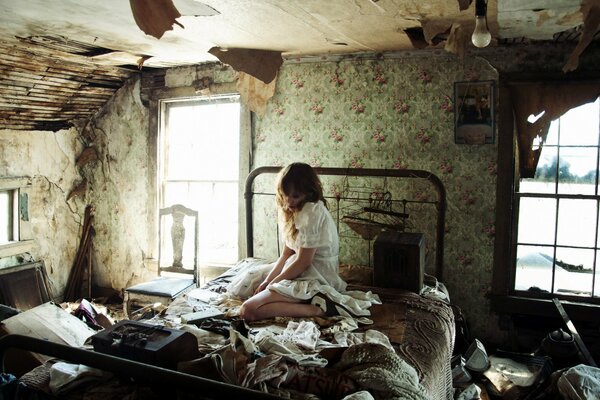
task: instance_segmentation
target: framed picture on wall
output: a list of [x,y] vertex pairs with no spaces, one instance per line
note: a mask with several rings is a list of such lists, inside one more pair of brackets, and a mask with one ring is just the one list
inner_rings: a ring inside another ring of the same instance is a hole
[[454,91],[455,143],[460,144],[493,144],[495,140],[495,81],[473,81],[455,82]]

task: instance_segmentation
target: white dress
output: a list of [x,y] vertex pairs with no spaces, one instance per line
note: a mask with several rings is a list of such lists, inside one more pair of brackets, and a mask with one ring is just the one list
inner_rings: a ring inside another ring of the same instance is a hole
[[369,292],[352,291],[346,292],[346,283],[339,275],[339,238],[336,225],[331,215],[321,200],[315,203],[310,202],[306,203],[296,216],[295,223],[298,233],[296,239],[285,238],[286,245],[295,252],[286,262],[286,266],[295,260],[300,248],[317,248],[312,264],[298,277],[292,280],[285,280],[269,285],[269,289],[286,296],[309,301],[315,294],[322,293],[338,304],[342,304],[356,316],[370,316],[368,309],[372,304],[380,304],[378,296]]

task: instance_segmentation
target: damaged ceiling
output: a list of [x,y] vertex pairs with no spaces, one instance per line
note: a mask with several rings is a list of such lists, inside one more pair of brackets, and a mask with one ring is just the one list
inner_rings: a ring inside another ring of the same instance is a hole
[[[285,58],[328,54],[375,53],[437,47],[447,49],[453,32],[460,30],[471,32],[474,24],[474,4],[469,0],[436,0],[432,1],[396,0],[152,0],[106,0],[99,2],[28,0],[2,0],[0,7],[0,119],[2,128],[17,130],[57,130],[70,126],[73,120],[91,117],[131,75],[147,70],[216,61],[229,50],[243,49],[279,53]],[[579,0],[488,0],[488,24],[493,37],[492,46],[503,46],[531,41],[578,41],[582,38],[598,39],[598,21],[585,13],[587,8],[599,8],[597,0]],[[588,16],[588,33],[584,31],[583,21]]]

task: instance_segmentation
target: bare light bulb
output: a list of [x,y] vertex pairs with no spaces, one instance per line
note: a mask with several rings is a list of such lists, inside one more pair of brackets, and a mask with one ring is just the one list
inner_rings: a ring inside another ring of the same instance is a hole
[[479,48],[485,47],[489,45],[491,41],[491,35],[487,28],[486,17],[477,15],[475,23],[475,28],[471,37],[473,45]]

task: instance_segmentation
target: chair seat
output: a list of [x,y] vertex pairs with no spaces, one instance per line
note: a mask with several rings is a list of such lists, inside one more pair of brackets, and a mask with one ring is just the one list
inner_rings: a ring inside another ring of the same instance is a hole
[[176,297],[190,287],[195,285],[193,278],[182,278],[160,277],[151,281],[141,283],[127,288],[126,291],[132,293],[149,295],[174,298]]

